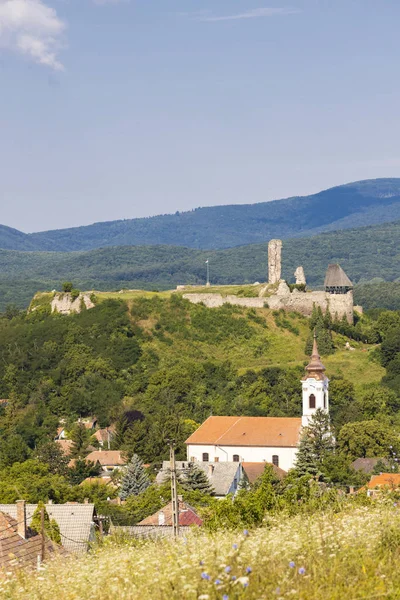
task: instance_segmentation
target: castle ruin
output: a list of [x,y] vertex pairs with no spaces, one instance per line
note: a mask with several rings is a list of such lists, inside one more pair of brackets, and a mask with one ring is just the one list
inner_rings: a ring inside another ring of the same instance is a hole
[[[225,303],[255,308],[260,308],[267,306],[271,309],[276,310],[295,311],[307,316],[311,316],[314,306],[320,307],[324,315],[328,310],[334,318],[336,314],[340,318],[346,317],[347,321],[352,325],[354,317],[353,284],[339,265],[328,265],[323,291],[309,291],[305,289],[306,279],[303,266],[299,266],[295,272],[296,284],[302,288],[295,288],[291,290],[285,281],[281,279],[281,262],[282,240],[271,240],[268,246],[268,283],[261,290],[258,298],[240,298],[234,295],[223,296],[219,294],[187,293],[182,296],[193,303],[203,303],[210,308],[221,306]],[[357,307],[358,311],[362,312],[362,307]]]

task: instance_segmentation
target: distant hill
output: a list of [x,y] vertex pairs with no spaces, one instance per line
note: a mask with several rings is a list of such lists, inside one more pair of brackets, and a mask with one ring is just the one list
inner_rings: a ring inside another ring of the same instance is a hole
[[[267,280],[267,243],[220,250],[206,251],[176,246],[138,246],[105,248],[84,252],[61,253],[57,252],[23,252],[0,250],[0,310],[8,303],[14,303],[22,307],[27,306],[35,291],[59,289],[62,281],[71,279],[79,289],[118,290],[123,288],[158,289],[170,289],[179,284],[205,284],[205,260],[209,258],[211,281],[215,284],[242,284]],[[400,279],[400,255],[398,250],[400,237],[400,221],[363,228],[327,233],[308,238],[285,240],[283,247],[283,277],[292,282],[295,268],[300,265],[304,266],[308,283],[313,287],[322,286],[326,269],[330,262],[339,262],[355,284],[364,284],[376,278],[390,282]],[[377,294],[381,303],[385,298],[385,294]]]
[[353,228],[393,221],[400,219],[400,179],[393,178],[362,181],[332,188],[310,196],[253,204],[219,206],[199,208],[192,211],[146,218],[107,222],[74,228],[30,234],[25,234],[6,227],[0,227],[0,248],[24,251],[73,251],[88,250],[110,246],[151,245],[162,244],[201,249],[217,249],[264,242],[275,237],[286,239],[296,237],[307,237],[321,232]]

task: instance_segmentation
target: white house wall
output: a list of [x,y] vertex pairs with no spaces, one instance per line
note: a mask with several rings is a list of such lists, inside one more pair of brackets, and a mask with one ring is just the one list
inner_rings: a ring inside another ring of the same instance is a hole
[[203,461],[203,453],[208,453],[210,463],[215,462],[216,457],[220,462],[229,461],[233,461],[233,455],[239,455],[241,462],[272,462],[273,455],[279,456],[279,467],[286,471],[294,466],[295,457],[297,452],[297,448],[289,447],[251,447],[247,446],[243,447],[206,445],[188,445],[187,450],[187,456],[188,460]]

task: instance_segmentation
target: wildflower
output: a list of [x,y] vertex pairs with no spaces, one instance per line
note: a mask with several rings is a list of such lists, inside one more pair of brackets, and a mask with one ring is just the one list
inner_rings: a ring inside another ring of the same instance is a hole
[[199,563],[200,566],[203,566],[204,565],[204,561],[202,559]]
[[211,579],[210,574],[209,576],[206,572],[202,572],[201,574],[201,578],[209,581]]
[[222,598],[222,600],[229,600],[229,596],[226,594],[224,594]]
[[232,548],[236,550],[238,547],[239,546],[235,543],[235,545],[234,543],[232,547],[234,547]]
[[247,567],[246,569],[246,573],[250,574],[252,571],[251,567]]
[[216,579],[215,581],[215,585],[219,585],[223,582],[219,579]]
[[226,566],[225,568],[225,572],[228,573],[232,572],[231,571],[231,567],[230,566]]
[[306,568],[303,567],[299,568],[298,572],[300,575],[304,575],[305,573],[305,569]]
[[295,562],[294,561],[290,561],[289,563],[289,567],[292,568],[296,567],[295,566]]
[[248,536],[249,534],[249,532],[246,528],[243,533],[245,535],[243,536]]
[[233,581],[237,580],[236,579],[236,576],[232,576],[231,579]]

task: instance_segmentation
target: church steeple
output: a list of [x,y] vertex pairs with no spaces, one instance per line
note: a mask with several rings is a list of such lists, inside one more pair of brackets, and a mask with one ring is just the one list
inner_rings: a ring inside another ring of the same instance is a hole
[[304,378],[302,379],[303,397],[302,426],[307,426],[310,419],[317,409],[322,409],[329,413],[329,381],[325,374],[326,369],[321,360],[318,350],[318,346],[315,331],[314,334],[313,349],[310,361],[306,368],[306,372]]

